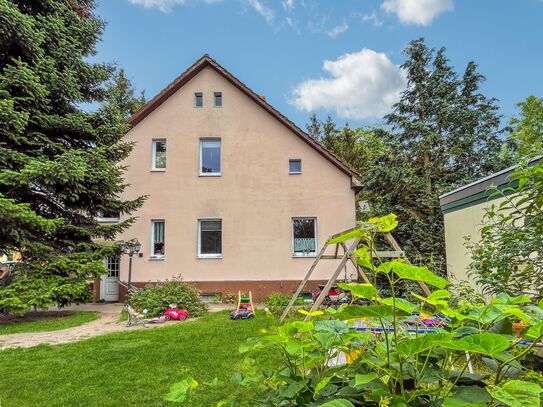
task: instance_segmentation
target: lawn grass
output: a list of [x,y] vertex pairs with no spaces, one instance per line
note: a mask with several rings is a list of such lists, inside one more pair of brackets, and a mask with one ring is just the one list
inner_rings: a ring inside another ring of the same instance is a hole
[[91,311],[69,312],[60,312],[39,312],[29,313],[22,317],[18,317],[11,319],[4,319],[0,320],[0,335],[17,333],[53,331],[77,326],[98,319],[97,313]]
[[[259,330],[268,324],[263,312],[259,312],[254,320],[231,321],[227,312],[209,314],[197,320],[154,329],[143,329],[106,335],[71,344],[53,346],[43,345],[32,348],[0,351],[0,401],[2,407],[22,406],[174,406],[175,404],[163,400],[171,385],[189,375],[201,383],[209,382],[217,376],[220,385],[211,387],[199,386],[184,405],[190,406],[213,407],[219,401],[232,394],[239,394],[247,400],[253,390],[241,387],[230,380],[244,359],[238,353],[238,347],[246,338],[258,335]],[[274,366],[278,361],[278,355],[269,351],[262,351],[251,355],[261,367]]]

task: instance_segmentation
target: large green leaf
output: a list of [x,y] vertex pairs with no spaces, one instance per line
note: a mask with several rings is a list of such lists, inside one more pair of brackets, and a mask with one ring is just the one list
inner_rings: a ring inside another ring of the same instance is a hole
[[306,387],[306,383],[305,381],[302,381],[298,382],[294,382],[287,386],[281,386],[279,389],[281,396],[288,398],[294,398],[300,391]]
[[538,384],[519,380],[511,380],[500,386],[489,386],[487,389],[490,394],[493,398],[510,407],[540,407],[540,395],[543,391],[543,390]]
[[516,297],[512,297],[504,293],[500,293],[496,295],[496,297],[491,300],[491,303],[499,304],[514,305],[524,304],[532,302],[530,298],[525,295],[521,295]]
[[377,231],[382,232],[389,232],[396,228],[398,224],[397,216],[394,214],[390,214],[380,217],[375,217],[368,220],[368,223],[373,224],[377,226]]
[[356,407],[349,400],[343,399],[337,399],[325,403],[320,405],[322,407]]
[[491,333],[482,333],[465,337],[459,340],[441,341],[440,346],[450,349],[470,352],[493,356],[506,350],[509,346],[509,341],[502,335]]
[[326,387],[332,378],[332,376],[328,376],[330,377],[326,377],[319,382],[315,388],[314,393],[314,397],[317,396],[320,391],[325,387]]
[[540,338],[543,334],[543,320],[538,323],[530,327],[526,333],[526,337],[529,339],[535,339]]
[[434,304],[438,301],[447,299],[446,300],[450,299],[451,295],[449,291],[440,289],[442,290],[437,290],[433,292],[426,298],[426,302],[431,303],[429,304]]
[[369,372],[371,373],[363,374],[357,374],[356,373],[354,386],[356,387],[357,386],[367,384],[371,382],[379,377],[377,373],[373,372]]
[[441,341],[445,341],[452,336],[449,334],[429,334],[425,335],[422,335],[412,339],[407,339],[403,340],[397,344],[397,352],[402,356],[406,357],[410,357],[426,351],[437,345]]
[[370,253],[369,248],[366,246],[362,246],[351,255],[356,259],[357,264],[361,266],[369,269],[373,269],[373,266],[372,257]]
[[385,305],[377,305],[361,306],[351,305],[344,308],[335,315],[336,319],[345,320],[360,318],[388,318],[394,316],[394,310],[392,307]]
[[350,291],[355,297],[360,298],[369,299],[373,299],[378,291],[372,284],[365,284],[367,283],[362,284],[342,283],[338,283],[338,286],[344,290]]
[[355,229],[355,230],[345,233],[332,239],[328,240],[328,244],[335,244],[340,243],[359,237],[363,237],[367,232],[361,229]]
[[445,288],[450,283],[445,279],[433,273],[426,267],[415,266],[398,260],[393,260],[380,266],[388,265],[384,267],[391,269],[399,278],[416,281],[421,281],[441,289]]
[[406,313],[410,314],[414,312],[419,309],[419,306],[408,301],[402,298],[394,298],[391,297],[387,298],[381,298],[377,300],[381,303],[387,305],[406,312]]
[[477,386],[460,386],[455,389],[453,394],[449,397],[445,398],[443,402],[442,407],[463,407],[467,406],[474,407],[486,407],[490,400],[490,396],[484,388]]
[[164,398],[165,400],[180,403],[184,402],[189,396],[191,391],[198,386],[198,382],[192,378],[188,378],[180,381],[172,385],[168,394]]
[[318,321],[315,324],[315,331],[322,332],[327,332],[332,333],[338,335],[345,334],[349,332],[348,326],[342,321],[335,319],[330,320],[326,320]]

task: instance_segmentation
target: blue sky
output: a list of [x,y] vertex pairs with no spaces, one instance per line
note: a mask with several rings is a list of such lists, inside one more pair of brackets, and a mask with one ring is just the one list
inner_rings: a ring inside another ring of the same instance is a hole
[[532,94],[543,98],[543,0],[218,0],[99,0],[97,14],[108,22],[102,41],[98,46],[97,60],[116,62],[124,68],[138,90],[144,90],[148,99],[154,96],[204,53],[208,53],[233,74],[304,129],[311,111],[324,118],[328,113],[340,123],[347,121],[353,126],[379,123],[404,86],[404,78],[398,67],[403,61],[401,52],[410,40],[423,36],[432,47],[447,47],[447,54],[458,72],[462,72],[467,62],[473,60],[479,64],[479,71],[487,77],[483,90],[486,95],[498,98],[501,110],[506,119],[517,112],[515,104]]

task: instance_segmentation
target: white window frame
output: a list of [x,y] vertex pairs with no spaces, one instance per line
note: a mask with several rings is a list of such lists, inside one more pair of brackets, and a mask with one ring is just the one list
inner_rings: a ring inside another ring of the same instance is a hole
[[114,217],[107,217],[99,216],[95,218],[97,222],[104,223],[118,223],[120,220],[120,216]]
[[[318,249],[318,234],[317,217],[311,216],[300,216],[291,218],[291,243],[292,247],[291,248],[293,257],[316,257]],[[295,237],[294,236],[294,220],[307,220],[309,219],[314,220],[314,224],[315,246],[315,251],[307,254],[295,252],[294,241]]]
[[164,219],[152,219],[151,222],[150,244],[150,253],[149,255],[150,259],[161,260],[165,258],[165,254],[155,254],[154,251],[154,235],[155,223],[160,222],[164,223],[164,250],[165,248],[166,238],[165,227],[165,223],[166,223]]
[[[167,167],[167,153],[168,149],[167,144],[167,140],[164,138],[156,138],[152,139],[152,169],[150,169],[154,172],[165,172]],[[158,142],[164,142],[166,145],[166,167],[162,168],[157,168],[156,165],[156,146]]]
[[[222,218],[202,218],[198,219],[197,234],[197,258],[202,259],[218,259],[223,258],[223,231],[224,231]],[[217,222],[217,221],[221,222],[221,253],[211,254],[205,254],[201,253],[201,226],[202,222],[206,222],[207,221],[213,221]]]
[[[215,137],[207,137],[205,138],[200,138],[199,149],[199,175],[203,177],[217,177],[222,176],[222,170],[223,166],[222,157],[222,142],[221,138]],[[202,162],[203,148],[203,144],[207,141],[218,141],[220,144],[220,153],[219,157],[220,165],[220,172],[215,172],[207,173],[202,171]]]
[[[213,107],[216,108],[222,108],[223,104],[223,92],[218,91],[213,93]],[[221,101],[221,105],[216,105],[217,95],[220,95]]]
[[[119,256],[113,255],[115,256],[106,256],[104,260],[104,265],[107,271],[107,275],[108,277],[112,277],[119,278],[120,276],[120,256]],[[111,274],[112,265],[114,267],[116,274],[117,275],[113,276]]]
[[[297,158],[292,158],[294,159],[289,159],[289,174],[294,175],[298,174],[302,174],[302,160]],[[290,166],[291,162],[296,162],[294,161],[299,161],[300,163],[300,171],[292,171],[290,170]]]
[[[194,107],[197,108],[203,108],[204,106],[204,96],[203,92],[195,92],[194,95]],[[202,105],[200,106],[197,105],[196,101],[198,96],[200,96],[202,100]]]

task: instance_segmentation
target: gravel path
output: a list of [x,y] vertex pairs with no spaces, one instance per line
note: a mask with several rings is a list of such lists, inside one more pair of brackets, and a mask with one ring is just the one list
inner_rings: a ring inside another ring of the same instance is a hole
[[153,329],[165,326],[170,326],[175,323],[183,323],[190,322],[191,318],[187,322],[172,321],[161,324],[150,324],[149,328],[145,328],[140,325],[126,327],[126,322],[119,322],[119,317],[122,310],[122,304],[116,303],[115,304],[107,303],[105,304],[84,304],[67,308],[67,309],[77,311],[95,311],[99,313],[99,319],[78,326],[65,329],[47,332],[35,332],[19,333],[4,335],[0,335],[0,350],[19,347],[26,348],[43,344],[49,344],[53,345],[79,341],[85,339],[110,333],[140,329]]

